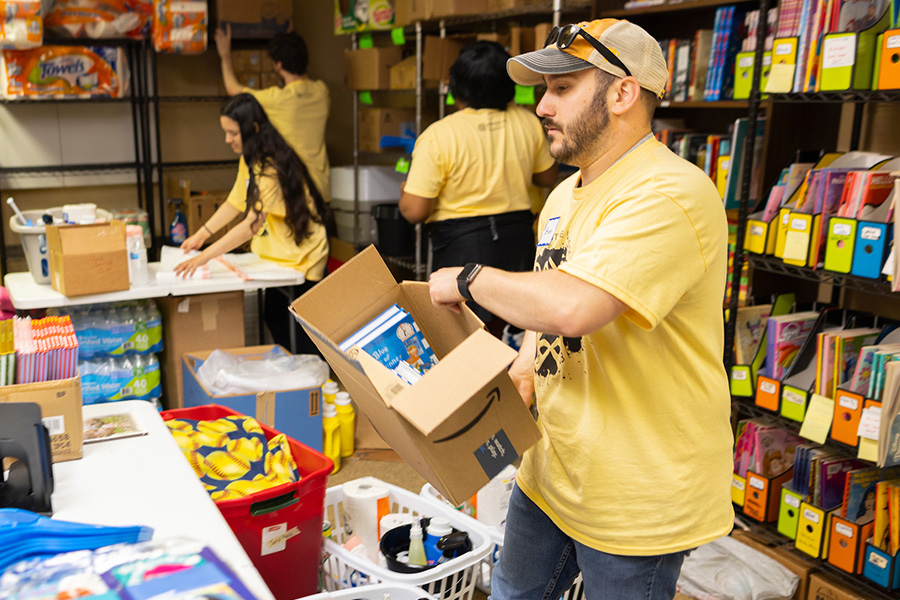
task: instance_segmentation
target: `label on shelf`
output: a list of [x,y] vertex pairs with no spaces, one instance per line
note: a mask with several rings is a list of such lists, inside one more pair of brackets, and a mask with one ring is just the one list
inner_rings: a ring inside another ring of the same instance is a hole
[[750,487],[760,490],[765,490],[765,481],[759,478],[754,476],[749,476],[748,481]]
[[791,391],[786,389],[783,393],[783,400],[801,406],[805,404],[805,396]]
[[888,560],[884,557],[875,552],[869,552],[868,562],[872,564],[880,569],[886,569],[888,566]]
[[746,370],[740,369],[742,370],[734,370],[732,373],[732,377],[734,380],[743,381],[747,380],[748,374]]
[[803,512],[803,517],[814,524],[818,524],[820,520],[819,514],[816,512],[806,507]]
[[835,532],[838,534],[848,538],[853,538],[853,528],[843,523],[835,523]]
[[732,487],[733,487],[739,491],[744,491],[745,489],[745,482],[742,480],[738,478],[733,478],[732,483]]
[[852,227],[848,224],[842,223],[835,223],[832,228],[832,233],[837,236],[847,236],[851,235],[852,231]]
[[822,56],[822,68],[852,67],[855,62],[856,45],[857,39],[855,35],[850,36],[836,37],[826,37],[823,43]]
[[800,504],[800,498],[796,496],[790,494],[786,494],[784,498],[785,503],[794,508],[799,508]]
[[846,409],[851,410],[857,410],[859,405],[857,398],[850,396],[845,395],[840,397],[839,402],[839,406]]
[[768,394],[773,394],[776,392],[777,388],[775,384],[771,382],[765,381],[760,383],[760,389],[763,393]]

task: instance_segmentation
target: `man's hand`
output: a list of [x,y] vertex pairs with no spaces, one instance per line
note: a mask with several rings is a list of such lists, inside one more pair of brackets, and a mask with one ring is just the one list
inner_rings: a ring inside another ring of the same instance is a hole
[[227,24],[225,28],[217,28],[215,32],[215,41],[217,50],[221,60],[231,62],[231,44],[232,38],[230,24]]
[[434,306],[446,308],[458,313],[460,312],[460,303],[464,301],[458,290],[457,277],[462,270],[462,267],[452,267],[448,268],[444,268],[432,273],[429,279],[429,290],[431,299]]

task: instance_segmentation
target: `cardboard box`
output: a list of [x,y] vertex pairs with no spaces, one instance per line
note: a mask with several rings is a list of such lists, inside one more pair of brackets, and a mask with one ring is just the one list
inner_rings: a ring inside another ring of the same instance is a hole
[[[277,391],[213,396],[197,377],[197,370],[209,357],[213,350],[187,353],[183,357],[182,370],[184,407],[194,407],[212,403],[222,405],[254,418],[261,423],[271,427],[320,452],[323,446],[320,386]],[[281,346],[265,345],[224,350],[233,355],[252,360],[257,360],[274,348],[286,356],[291,354]]]
[[394,90],[407,89],[415,89],[416,85],[416,56],[412,55],[404,59],[389,68],[390,89]]
[[266,89],[272,87],[281,87],[282,83],[281,77],[276,73],[272,71],[263,71],[261,74],[261,89]]
[[536,48],[543,48],[544,43],[553,27],[553,23],[540,23],[534,26],[534,42]]
[[[541,435],[506,370],[517,353],[491,335],[466,305],[459,314],[432,306],[427,283],[405,281],[398,284],[374,247],[367,248],[291,304],[292,309],[355,402],[394,451],[455,505],[471,497],[505,466],[515,462]],[[412,386],[408,386],[373,357],[359,352],[353,360],[336,345],[395,303],[410,312],[440,361]]]
[[258,73],[262,73],[264,64],[264,58],[268,53],[264,50],[257,49],[255,50],[232,50],[232,67],[235,72]]
[[411,109],[371,108],[362,108],[359,113],[359,150],[366,152],[381,152],[380,143],[381,137],[385,135],[396,136],[404,135],[404,129],[409,128],[415,131],[415,111]]
[[[210,218],[226,200],[229,192],[225,191],[218,192],[203,192],[190,194],[185,203],[184,209],[188,226],[188,235],[194,235]],[[234,221],[218,231],[207,240],[207,244],[213,243],[224,235],[241,217],[237,217]]]
[[395,26],[403,26],[417,22],[431,19],[432,15],[432,9],[431,0],[395,0]]
[[[511,56],[516,56],[536,49],[535,28],[531,27],[510,26],[510,47],[509,51]],[[542,44],[543,39],[539,40]]]
[[[486,9],[486,3],[484,0],[430,0],[431,4],[431,14],[430,18],[439,18],[449,16],[479,15],[484,13]],[[488,8],[489,12],[492,9]]]
[[182,358],[185,353],[222,348],[236,348],[244,345],[244,312],[243,305],[244,293],[240,291],[222,293],[160,298],[156,300],[163,317],[164,349],[161,358],[163,372],[164,394],[163,398],[166,409],[183,408]]
[[218,26],[223,28],[229,24],[231,28],[232,36],[236,38],[264,38],[292,30],[293,1],[289,0],[216,0],[216,11]]
[[397,21],[395,8],[401,0],[334,0],[335,13],[334,18],[335,34],[347,34],[364,31],[383,30],[406,24]]
[[66,296],[76,296],[126,290],[130,288],[124,221],[115,221],[86,225],[46,226],[47,247],[50,257],[50,275],[53,289]]
[[81,388],[80,376],[69,379],[27,384],[10,385],[0,387],[0,403],[21,402],[33,402],[41,407],[42,421],[49,431],[52,457],[52,462],[60,462],[82,458],[83,428]]
[[235,76],[239,84],[244,87],[256,90],[262,89],[262,75],[257,71],[252,72],[235,72]]
[[771,545],[765,539],[750,532],[735,530],[731,537],[777,561],[798,576],[799,580],[797,589],[793,597],[794,600],[807,600],[811,574],[819,570],[817,563],[813,560],[800,554],[786,546]]
[[389,89],[390,85],[390,67],[401,61],[402,49],[396,46],[345,50],[344,59],[344,74],[345,88],[353,90],[366,90]]
[[823,573],[815,573],[810,576],[808,595],[804,600],[868,600],[870,597],[859,593],[858,587],[855,588]]
[[424,45],[422,75],[424,80],[433,80],[449,82],[449,68],[455,62],[464,43],[456,39],[433,36],[426,36]]

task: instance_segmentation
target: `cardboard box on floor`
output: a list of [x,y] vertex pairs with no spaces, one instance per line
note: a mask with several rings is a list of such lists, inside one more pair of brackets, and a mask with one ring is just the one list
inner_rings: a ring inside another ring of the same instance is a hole
[[50,276],[53,289],[66,296],[75,296],[126,290],[130,288],[124,221],[115,221],[85,225],[46,226],[46,238],[50,261]]
[[[285,390],[223,395],[213,395],[203,384],[196,373],[214,350],[184,353],[182,370],[184,407],[194,407],[209,404],[222,405],[254,418],[261,423],[271,427],[320,452],[323,445],[321,403],[321,386]],[[284,355],[290,355],[289,351],[280,346],[266,345],[249,347],[221,349],[230,354],[244,359],[259,360],[275,347]]]
[[232,35],[236,38],[267,38],[292,29],[293,4],[292,0],[216,0],[216,5],[217,26],[223,28],[230,24]]
[[40,406],[43,424],[47,427],[50,437],[52,462],[60,462],[82,458],[83,430],[81,387],[80,376],[68,379],[35,383],[0,386],[0,403],[21,402],[33,402]]
[[735,529],[731,537],[777,561],[793,573],[797,575],[800,580],[792,600],[806,600],[810,583],[810,575],[818,570],[818,565],[813,559],[803,556],[787,547],[782,545],[778,546],[767,543],[766,539],[753,533]]
[[872,597],[864,593],[859,590],[858,586],[852,586],[824,573],[815,573],[810,576],[808,595],[802,600],[868,600]]
[[[488,333],[473,312],[465,305],[459,314],[432,306],[426,282],[396,282],[375,248],[371,245],[291,304],[292,310],[361,410],[396,453],[455,505],[471,497],[505,466],[517,460],[540,436],[537,426],[506,371],[517,353]],[[410,387],[375,359],[360,351],[354,361],[336,345],[396,302],[413,316],[440,361]]]
[[244,329],[243,291],[159,298],[157,304],[163,317],[164,349],[161,358],[163,373],[164,394],[163,401],[167,409],[183,408],[182,359],[184,353],[223,348],[234,348],[243,346],[245,342]]

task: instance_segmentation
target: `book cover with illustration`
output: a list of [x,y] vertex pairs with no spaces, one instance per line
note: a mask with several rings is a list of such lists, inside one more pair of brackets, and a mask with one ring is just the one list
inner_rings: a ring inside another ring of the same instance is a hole
[[894,479],[900,477],[900,467],[894,467],[885,469],[877,467],[865,467],[846,472],[844,499],[841,512],[842,517],[858,524],[865,524],[874,520],[876,507],[876,487],[878,482],[887,479]]
[[342,350],[361,349],[393,371],[408,384],[414,383],[429,369],[439,361],[412,316],[405,310],[395,304],[339,345]]
[[84,419],[83,439],[85,444],[95,442],[110,440],[119,438],[145,435],[147,432],[139,426],[134,416],[130,413],[122,413]]

